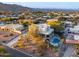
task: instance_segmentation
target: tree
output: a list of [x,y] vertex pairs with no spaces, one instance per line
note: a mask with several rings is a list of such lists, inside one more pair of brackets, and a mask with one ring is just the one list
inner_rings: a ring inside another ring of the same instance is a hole
[[19,19],[25,19],[25,17],[26,16],[23,15],[19,16]]
[[33,24],[29,26],[29,32],[32,34],[36,34],[36,32],[38,29],[36,25],[34,24]]
[[18,20],[16,18],[12,18],[8,17],[6,18],[1,18],[0,20],[6,22],[13,21],[14,20]]
[[60,31],[64,30],[63,26],[62,26],[60,21],[49,21],[46,23],[55,29],[55,32],[62,32]]
[[55,21],[51,20],[53,21],[48,21],[47,24],[50,25],[53,29],[54,27],[54,31],[56,35],[57,33],[61,38],[63,35],[64,27],[62,26],[60,21]]
[[50,20],[52,21],[47,21],[47,24],[51,26],[56,25],[60,25],[62,23],[60,21],[56,21]]
[[54,18],[58,16],[58,14],[50,13],[49,12],[49,16],[52,18]]
[[28,27],[28,25],[29,25],[33,22],[31,20],[27,20],[21,19],[22,20],[18,20],[18,23],[23,25],[24,27]]
[[76,50],[77,58],[79,55],[79,45],[78,44],[74,44],[73,46]]

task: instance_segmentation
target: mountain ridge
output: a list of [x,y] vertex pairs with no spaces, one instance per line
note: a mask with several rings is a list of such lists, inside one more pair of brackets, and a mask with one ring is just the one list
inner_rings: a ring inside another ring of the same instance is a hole
[[0,3],[0,11],[10,11],[14,12],[23,11],[30,10],[30,8],[21,6],[22,5],[12,4],[8,4]]
[[63,11],[67,12],[70,11],[68,12],[72,11],[71,12],[75,11],[79,11],[79,9],[68,9],[56,8],[32,8],[25,6],[27,7],[15,4],[9,4],[1,3],[0,1],[0,11],[10,11],[14,12],[23,11],[29,11],[27,10],[34,11],[45,11],[43,12],[47,11],[45,12],[52,11]]

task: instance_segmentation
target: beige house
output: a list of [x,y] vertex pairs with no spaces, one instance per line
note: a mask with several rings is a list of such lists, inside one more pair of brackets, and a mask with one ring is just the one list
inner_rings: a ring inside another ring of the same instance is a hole
[[0,30],[12,32],[17,32],[15,33],[21,34],[21,30],[23,30],[24,29],[22,25],[18,24],[6,24],[8,25],[0,26]]

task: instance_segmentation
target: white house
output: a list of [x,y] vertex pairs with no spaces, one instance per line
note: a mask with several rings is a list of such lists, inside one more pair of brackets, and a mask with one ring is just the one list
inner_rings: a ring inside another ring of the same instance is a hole
[[64,24],[65,27],[73,27],[73,23],[70,21],[65,21]]
[[44,38],[48,40],[53,36],[54,36],[54,29],[50,28],[50,26],[46,24],[39,24],[37,25],[39,29],[39,32]]
[[66,43],[68,43],[79,44],[79,25],[75,26],[74,27],[69,29],[70,30],[70,34],[69,32],[66,38]]
[[70,28],[70,31],[73,33],[79,33],[79,23],[78,25],[73,27],[74,28]]
[[0,18],[4,18],[8,16],[5,15],[0,15]]
[[54,36],[54,29],[49,26],[51,25],[48,25],[44,23],[45,24],[38,24],[37,26],[39,29],[39,34],[41,34],[44,39],[47,40],[48,40],[49,43],[54,46],[59,46],[60,42],[60,38],[56,36]]

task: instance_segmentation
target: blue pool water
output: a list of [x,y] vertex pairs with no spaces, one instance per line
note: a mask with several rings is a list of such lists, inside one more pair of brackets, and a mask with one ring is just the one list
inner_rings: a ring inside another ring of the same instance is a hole
[[6,24],[2,22],[1,23],[0,21],[0,26],[2,26]]
[[56,37],[53,37],[50,41],[51,44],[54,45],[58,45],[60,41],[60,38],[55,36]]
[[51,41],[54,43],[59,43],[60,41],[58,37],[54,37],[54,39],[53,37]]

